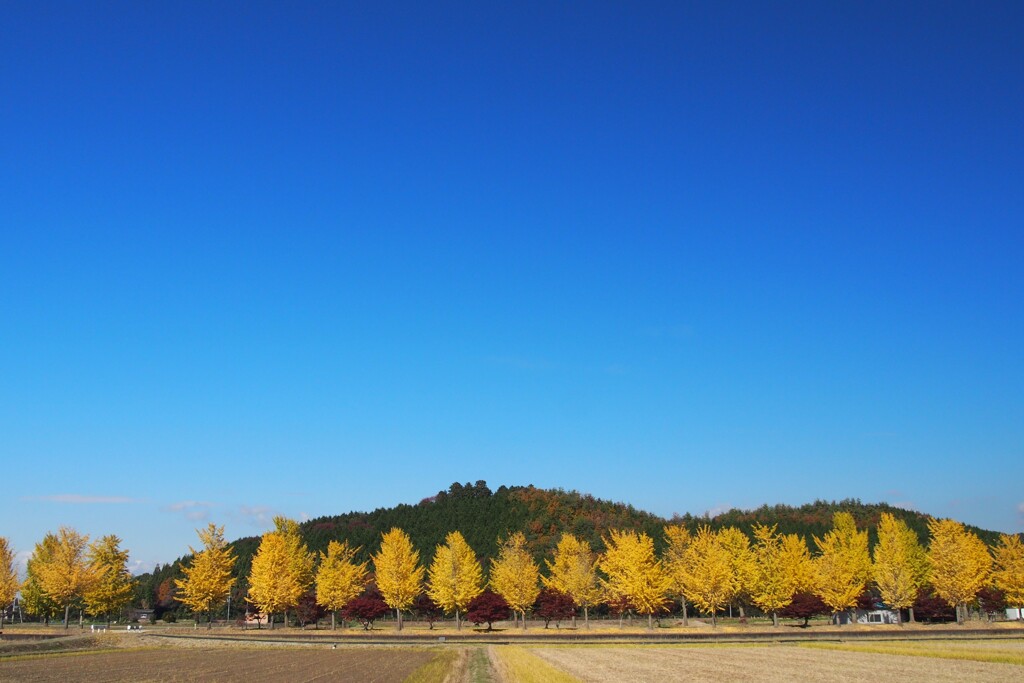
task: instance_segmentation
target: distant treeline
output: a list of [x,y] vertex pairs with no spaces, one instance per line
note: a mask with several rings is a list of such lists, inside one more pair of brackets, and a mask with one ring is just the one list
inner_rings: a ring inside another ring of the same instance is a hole
[[[498,540],[517,530],[525,533],[529,550],[538,562],[552,555],[562,533],[569,533],[589,543],[596,552],[604,551],[603,539],[611,529],[644,532],[653,539],[659,555],[665,549],[663,526],[676,523],[694,533],[704,524],[715,530],[734,526],[751,537],[754,525],[776,525],[780,534],[794,534],[805,540],[813,553],[815,536],[822,538],[831,529],[835,512],[850,512],[860,528],[868,530],[871,549],[877,541],[877,525],[882,513],[888,513],[908,524],[924,545],[928,540],[928,515],[882,503],[864,503],[856,499],[829,502],[820,500],[800,506],[765,505],[753,510],[734,509],[712,517],[687,514],[666,519],[622,503],[606,501],[585,493],[528,486],[502,486],[493,492],[484,480],[465,484],[457,483],[418,503],[312,519],[299,525],[301,536],[311,551],[325,552],[330,541],[345,541],[357,549],[356,560],[367,562],[379,544],[381,535],[394,527],[405,530],[422,557],[430,557],[451,531],[459,531],[485,566],[498,555]],[[182,579],[181,563],[192,559],[188,555],[137,577],[136,601],[139,606],[155,608],[159,611],[183,609],[171,598],[174,579]],[[244,537],[229,544],[237,558],[234,574],[239,580],[232,589],[234,604],[241,605],[247,592],[252,559],[260,543],[260,537]],[[966,526],[989,546],[997,544],[1000,533]]]

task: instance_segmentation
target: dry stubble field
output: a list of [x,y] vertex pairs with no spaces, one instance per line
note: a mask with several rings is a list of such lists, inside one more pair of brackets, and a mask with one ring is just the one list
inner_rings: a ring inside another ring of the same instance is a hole
[[422,683],[549,683],[643,681],[748,681],[753,682],[898,680],[905,683],[975,680],[1024,680],[1024,640],[1017,639],[725,645],[551,645],[411,647],[341,646],[335,651],[322,646],[259,646],[255,643],[221,642],[195,638],[173,640],[123,637],[83,640],[86,647],[93,643],[102,650],[0,659],[0,682],[36,683],[86,680],[121,681],[217,681],[247,683],[252,680],[301,681],[353,680],[398,682],[410,679]]
[[388,682],[403,681],[408,675],[433,657],[430,651],[407,648],[395,649],[342,648],[337,650],[300,648],[264,649],[234,648],[167,648],[159,650],[117,650],[94,653],[55,656],[0,662],[0,681],[26,683],[68,683],[72,681],[94,681],[173,682],[212,681],[227,683],[250,683],[254,680],[299,682],[344,680]]
[[[798,680],[818,682],[881,680],[898,680],[902,683],[947,682],[951,683],[967,680],[1024,680],[1024,666],[966,660],[953,661],[926,656],[914,656],[845,651],[828,648],[807,648],[794,645],[759,645],[746,646],[546,647],[530,648],[533,653],[585,683],[604,683],[629,681],[728,681],[766,683]],[[1022,652],[1020,642],[1005,646]]]

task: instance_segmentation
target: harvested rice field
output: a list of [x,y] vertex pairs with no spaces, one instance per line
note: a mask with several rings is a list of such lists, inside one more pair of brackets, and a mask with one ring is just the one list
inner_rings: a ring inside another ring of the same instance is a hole
[[255,680],[292,682],[348,680],[367,682],[401,682],[436,654],[426,649],[402,648],[388,649],[344,648],[335,650],[321,649],[168,648],[160,650],[119,650],[0,661],[0,681],[26,683],[67,683],[71,681],[124,681],[169,683],[173,682],[216,681],[220,683],[250,683]]
[[982,661],[941,659],[924,656],[847,651],[786,645],[757,645],[753,646],[607,647],[537,647],[530,650],[550,664],[582,681],[590,683],[608,683],[625,681],[726,681],[766,683],[800,680],[821,682],[879,680],[898,680],[902,683],[955,682],[966,680],[1015,680],[1024,678],[1024,665]]
[[644,681],[731,681],[769,683],[796,680],[829,682],[886,679],[910,683],[1024,679],[1024,639],[841,642],[786,644],[676,645],[507,645],[430,647],[341,645],[335,650],[317,644],[279,647],[199,638],[154,639],[124,638],[70,641],[67,646],[101,649],[68,649],[62,652],[14,654],[0,659],[0,682],[36,683],[93,680],[128,682],[224,681],[228,683],[249,683],[253,680],[318,681],[348,680],[419,683],[552,683]]

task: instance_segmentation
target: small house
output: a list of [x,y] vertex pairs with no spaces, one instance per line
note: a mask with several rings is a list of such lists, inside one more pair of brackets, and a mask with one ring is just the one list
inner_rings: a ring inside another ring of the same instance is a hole
[[869,625],[878,624],[895,624],[899,623],[899,616],[897,610],[883,609],[878,609],[866,610],[857,608],[852,615],[852,621],[850,612],[838,612],[837,617],[839,624],[848,624],[853,623]]

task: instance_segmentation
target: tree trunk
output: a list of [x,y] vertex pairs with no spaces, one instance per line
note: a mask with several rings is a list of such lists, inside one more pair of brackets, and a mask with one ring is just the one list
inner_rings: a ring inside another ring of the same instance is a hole
[[684,626],[688,626],[688,604],[684,596],[681,600]]
[[653,630],[653,613],[649,611],[648,616],[648,630]]
[[716,610],[712,610],[711,614],[712,618],[712,622],[713,628],[717,628],[717,612]]
[[336,611],[332,610],[331,614],[332,620],[332,630],[336,630]]
[[588,606],[584,606],[584,614],[585,628],[589,630],[589,623]]
[[207,615],[208,618],[207,629],[210,630],[212,629],[212,612],[208,612]]
[[396,614],[397,630],[400,631],[402,630],[402,615],[400,609],[396,608]]
[[457,631],[461,630],[461,625],[459,609],[457,607],[455,610],[455,619]]
[[744,607],[742,603],[738,604],[739,618],[744,620],[745,616],[745,611]]
[[522,627],[524,631],[527,629],[526,619],[525,615],[525,611],[524,609],[521,613],[522,617],[523,625]]
[[69,602],[65,607],[64,624],[65,630],[68,630],[69,626],[70,604]]
[[914,610],[913,606],[912,606],[908,608],[908,614],[910,624],[915,622],[915,617]]
[[903,626],[902,615],[902,610],[898,608],[897,607],[896,613],[897,611],[897,621],[898,625]]
[[773,610],[772,614],[773,620],[773,627],[778,628],[779,624],[778,623],[778,616],[777,611]]
[[78,631],[85,631],[85,614],[83,614],[82,610],[78,610]]

